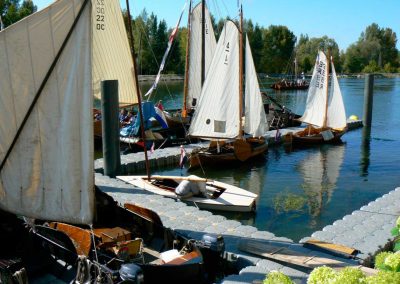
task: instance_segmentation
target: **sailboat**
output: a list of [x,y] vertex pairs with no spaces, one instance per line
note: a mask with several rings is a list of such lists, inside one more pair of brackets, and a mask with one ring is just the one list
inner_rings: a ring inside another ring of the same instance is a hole
[[[189,136],[212,140],[208,148],[202,148],[192,153],[190,157],[190,168],[193,169],[202,165],[222,163],[231,163],[237,161],[243,162],[258,155],[262,155],[267,150],[268,146],[263,136],[268,128],[257,77],[248,39],[246,37],[246,79],[245,102],[245,114],[244,123],[242,117],[243,77],[242,30],[233,21],[226,21],[213,58],[209,72],[203,86],[198,106],[189,129]],[[251,136],[245,138],[243,131]]]
[[[305,111],[303,115],[299,120],[309,125],[304,130],[293,133],[291,138],[294,145],[301,145],[327,143],[332,143],[340,141],[341,136],[346,132],[347,128],[346,115],[342,97],[332,58],[327,57],[323,51],[319,51],[316,61],[308,93]],[[331,87],[329,92],[329,70],[332,65]]]
[[[243,212],[251,212],[256,210],[256,201],[257,195],[241,188],[218,181],[206,179],[193,175],[187,177],[179,176],[169,176],[151,175],[147,156],[147,152],[144,152],[145,156],[147,176],[117,176],[117,178],[138,187],[159,195],[176,199],[180,199],[190,204],[194,204],[200,208],[204,209]],[[184,191],[188,193],[183,196],[176,194],[180,187]],[[190,88],[197,89],[201,88],[201,84],[193,83]],[[196,103],[196,97],[192,99],[192,108]],[[193,11],[198,11],[198,7]],[[192,64],[199,63],[200,62],[197,61]],[[199,15],[199,12],[194,13]]]
[[285,77],[270,86],[272,89],[279,90],[307,90],[309,86],[309,82],[305,79],[304,73],[302,73],[302,77],[298,77],[298,69],[297,58],[295,57],[293,62],[294,66],[294,74],[289,71],[293,70],[290,66],[289,69],[292,69],[292,70],[289,70],[288,74],[285,75]]
[[[201,1],[191,10],[192,2],[190,0],[188,22],[188,32],[186,56],[184,89],[183,106],[181,111],[164,111],[168,124],[172,126],[175,125],[177,126],[188,125],[198,102],[201,92],[201,90],[204,79],[207,75],[216,47],[216,42],[215,35],[212,24],[210,14],[204,1]],[[204,17],[205,21],[201,21]]]
[[[122,52],[123,46],[119,45],[114,37],[119,32],[126,34],[124,26],[113,31],[115,18],[122,17],[118,1],[58,0],[44,9],[24,19],[0,32],[0,47],[4,52],[0,52],[0,87],[0,121],[4,122],[0,128],[0,191],[1,239],[14,240],[7,243],[0,243],[1,273],[5,270],[5,282],[28,275],[28,278],[44,271],[67,282],[87,283],[104,277],[109,283],[140,277],[130,273],[142,269],[150,284],[165,279],[185,281],[201,279],[203,259],[195,244],[175,235],[173,231],[154,223],[154,219],[138,214],[135,207],[128,204],[123,208],[110,197],[95,189],[93,162],[93,120],[92,115],[93,95],[96,91],[96,70],[102,70],[101,63],[106,63],[105,57],[113,55],[105,51],[111,46],[115,47],[112,53],[119,56],[130,55]],[[145,256],[139,258],[136,267],[131,258],[145,254],[145,247],[151,250],[154,262],[150,263]],[[26,225],[18,216],[28,217]],[[63,260],[66,265],[60,265],[57,260]],[[130,56],[121,61],[129,61]],[[114,69],[112,65],[103,67]]]

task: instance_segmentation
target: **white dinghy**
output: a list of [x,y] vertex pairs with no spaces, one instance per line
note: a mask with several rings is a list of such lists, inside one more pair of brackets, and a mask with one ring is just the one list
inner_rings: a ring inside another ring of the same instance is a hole
[[[165,176],[151,175],[150,181],[147,176],[117,176],[117,178],[128,183],[153,193],[176,199],[181,199],[188,203],[195,203],[199,208],[203,209],[229,211],[240,212],[250,212],[255,211],[257,194],[251,192],[238,187],[214,180],[210,180],[192,175],[187,177],[179,176]],[[181,190],[189,192],[188,196],[180,196],[175,192],[179,185]]]

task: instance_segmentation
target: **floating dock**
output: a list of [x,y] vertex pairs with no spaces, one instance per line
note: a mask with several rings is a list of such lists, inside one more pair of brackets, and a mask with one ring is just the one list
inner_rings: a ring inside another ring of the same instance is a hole
[[[176,146],[156,150],[156,151],[148,155],[150,167],[153,169],[161,168],[169,166],[175,166],[179,165],[180,155],[180,146]],[[121,175],[126,175],[145,171],[145,160],[143,152],[138,152],[125,155],[121,155]],[[269,131],[268,130],[264,136],[270,147],[281,145],[284,141],[283,137],[290,132],[295,132],[305,129],[302,127],[289,127],[291,128],[280,129],[278,135],[276,130]],[[201,142],[187,145],[183,145],[186,151],[189,155],[194,149],[208,145],[208,142]],[[348,121],[347,125],[349,131],[362,127],[362,121],[358,120],[354,121]],[[103,173],[103,165],[104,167],[103,159],[96,159],[94,167],[96,172]]]
[[[247,253],[239,249],[239,243],[250,241],[258,241],[268,245],[272,245],[307,256],[311,259],[318,257],[324,257],[353,266],[362,265],[369,266],[375,254],[387,248],[392,239],[390,232],[400,214],[399,204],[400,200],[400,187],[348,215],[297,243],[287,238],[276,236],[272,232],[260,231],[252,226],[242,225],[239,221],[229,220],[222,216],[190,206],[183,202],[153,194],[120,181],[102,175],[102,158],[95,161],[96,174],[95,179],[96,184],[101,190],[110,195],[121,204],[128,202],[146,207],[158,213],[164,225],[180,232],[191,238],[200,239],[205,234],[219,234],[224,237],[228,256],[235,263],[240,274],[227,276],[221,283],[229,284],[250,283],[261,283],[268,273],[274,270],[278,270],[290,277],[296,283],[306,283],[308,272],[301,268],[289,263],[280,263]],[[303,243],[312,238],[353,248],[359,251],[353,259],[344,258],[303,247]],[[179,164],[180,151],[179,147],[173,147],[158,150],[149,156],[151,167],[161,167]],[[122,169],[125,174],[145,170],[144,153],[135,153],[121,156]],[[271,146],[282,143],[282,139],[276,139],[276,130],[267,132],[265,136]],[[203,143],[185,145],[186,152],[190,153],[194,148],[206,145]],[[348,124],[350,130],[362,127],[361,121],[355,121]],[[290,128],[279,130],[282,136],[289,132],[298,131],[302,128]]]

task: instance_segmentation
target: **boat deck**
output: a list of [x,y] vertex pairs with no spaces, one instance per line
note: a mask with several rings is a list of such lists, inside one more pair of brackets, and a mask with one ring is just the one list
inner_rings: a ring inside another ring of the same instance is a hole
[[[205,233],[222,234],[225,240],[226,250],[233,259],[237,259],[236,266],[241,272],[237,275],[230,275],[221,282],[227,284],[250,283],[260,283],[271,270],[279,270],[289,276],[297,283],[305,283],[308,276],[307,272],[300,268],[255,256],[240,250],[238,244],[247,240],[257,240],[267,244],[285,248],[310,257],[327,257],[335,261],[347,262],[350,266],[361,264],[370,264],[371,256],[385,248],[391,239],[390,230],[394,225],[400,211],[397,206],[400,201],[400,187],[391,192],[348,215],[310,236],[322,240],[352,247],[360,251],[357,255],[358,261],[328,255],[318,251],[309,249],[287,238],[276,236],[272,233],[265,231],[259,231],[256,227],[243,225],[239,221],[229,220],[222,216],[213,214],[208,211],[200,210],[193,206],[189,206],[182,202],[156,195],[130,185],[118,180],[107,177],[98,173],[95,175],[96,183],[100,189],[111,196],[120,203],[131,202],[151,209],[158,213],[165,226],[172,228],[194,239],[200,239]],[[309,239],[305,238],[301,242]]]

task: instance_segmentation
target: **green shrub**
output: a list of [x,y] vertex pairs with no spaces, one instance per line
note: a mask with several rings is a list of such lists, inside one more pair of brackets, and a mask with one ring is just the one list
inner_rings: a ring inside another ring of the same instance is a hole
[[326,266],[322,266],[314,269],[310,274],[307,281],[307,284],[330,284],[337,277],[337,273],[331,268]]
[[263,284],[294,284],[294,283],[289,277],[282,273],[277,271],[271,271],[267,276],[267,277],[263,282]]

